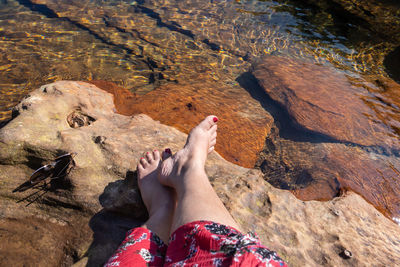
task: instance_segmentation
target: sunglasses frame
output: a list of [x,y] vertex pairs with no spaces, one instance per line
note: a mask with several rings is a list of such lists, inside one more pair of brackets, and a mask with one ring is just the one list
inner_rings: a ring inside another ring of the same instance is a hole
[[[18,192],[23,192],[29,189],[38,189],[37,191],[16,202],[18,203],[24,201],[28,199],[42,191],[45,191],[34,199],[30,201],[26,206],[28,206],[40,198],[49,191],[48,184],[53,180],[59,179],[64,177],[68,175],[72,169],[76,166],[75,162],[73,158],[78,154],[74,152],[71,152],[57,157],[54,161],[49,164],[42,166],[33,172],[27,181],[20,185],[12,191],[13,193]],[[61,164],[65,164],[65,166],[58,166]],[[66,160],[67,162],[62,163]]]

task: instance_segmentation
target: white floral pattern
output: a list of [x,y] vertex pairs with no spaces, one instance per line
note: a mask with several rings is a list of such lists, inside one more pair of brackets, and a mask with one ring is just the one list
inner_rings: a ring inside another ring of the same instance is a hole
[[142,248],[139,252],[139,253],[143,259],[143,260],[147,262],[151,262],[153,258],[153,257],[150,252],[149,250]]

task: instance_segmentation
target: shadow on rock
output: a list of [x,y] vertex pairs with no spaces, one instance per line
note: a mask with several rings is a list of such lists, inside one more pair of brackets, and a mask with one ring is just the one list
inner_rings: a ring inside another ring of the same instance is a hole
[[147,211],[142,201],[137,185],[137,177],[136,172],[127,171],[125,180],[119,180],[110,183],[105,187],[104,191],[99,198],[100,203],[104,208],[90,219],[89,225],[93,232],[93,240],[87,252],[88,259],[87,266],[102,266],[112,255],[124,239],[127,231],[133,228],[141,226],[146,220],[148,216]]
[[339,141],[331,137],[305,128],[294,120],[285,107],[278,102],[272,99],[268,93],[262,88],[254,75],[250,72],[244,72],[236,80],[240,85],[244,89],[256,100],[260,103],[265,110],[273,116],[275,123],[279,130],[280,137],[297,142],[307,142],[318,143],[322,142],[333,143],[339,143]]

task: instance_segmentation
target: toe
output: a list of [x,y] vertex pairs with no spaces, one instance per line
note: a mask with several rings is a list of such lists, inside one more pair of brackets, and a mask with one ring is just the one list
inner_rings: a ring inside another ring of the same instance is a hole
[[149,163],[143,156],[140,160],[140,164],[142,165],[144,169],[148,167],[147,166],[149,165]]
[[143,165],[139,162],[137,168],[137,172],[138,170],[139,175],[140,177],[140,175],[144,170],[144,169]]
[[211,127],[209,130],[210,134],[212,135],[217,132],[217,125],[216,124],[212,126]]
[[211,140],[213,140],[217,138],[217,132],[216,131],[212,133],[211,136]]
[[152,162],[154,160],[153,153],[149,152],[148,153],[147,151],[145,156],[148,162]]
[[214,146],[212,146],[208,149],[208,153],[210,153],[214,150]]
[[172,153],[170,148],[168,148],[164,150],[162,154],[162,160],[164,160],[172,156]]
[[210,142],[209,147],[212,147],[216,145],[216,139],[212,139]]
[[153,150],[153,157],[155,161],[159,161],[160,159],[160,154],[158,150]]
[[214,115],[211,115],[207,117],[199,124],[199,127],[201,127],[205,129],[206,130],[208,130],[218,122],[218,118]]

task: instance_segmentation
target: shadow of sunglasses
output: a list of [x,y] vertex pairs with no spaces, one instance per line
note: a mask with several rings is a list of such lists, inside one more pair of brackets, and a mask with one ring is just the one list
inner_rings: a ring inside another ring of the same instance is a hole
[[13,193],[18,192],[23,192],[31,188],[33,188],[42,182],[46,185],[47,181],[62,178],[66,176],[71,170],[75,165],[73,158],[77,153],[69,153],[62,155],[58,157],[51,163],[43,166],[34,171],[31,175],[27,181],[20,185],[12,191]]

